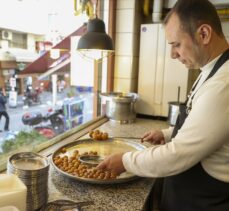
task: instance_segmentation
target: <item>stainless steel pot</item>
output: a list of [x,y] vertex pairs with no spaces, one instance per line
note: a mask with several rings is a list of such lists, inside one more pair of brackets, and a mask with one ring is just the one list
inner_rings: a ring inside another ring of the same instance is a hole
[[173,126],[177,123],[176,122],[179,112],[179,107],[180,103],[178,102],[168,102],[169,106],[168,122],[171,126]]
[[126,93],[116,92],[113,92],[109,93],[101,93],[100,95],[102,99],[106,101],[106,116],[111,120],[116,121],[120,123],[133,123],[136,118],[135,105],[136,99],[137,101],[138,95],[135,93]]

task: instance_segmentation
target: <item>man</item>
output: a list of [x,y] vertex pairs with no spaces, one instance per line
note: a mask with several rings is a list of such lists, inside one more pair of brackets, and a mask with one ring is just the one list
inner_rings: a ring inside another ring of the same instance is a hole
[[223,34],[219,18],[213,5],[207,0],[178,0],[174,7],[170,12],[165,19],[165,31],[168,42],[171,46],[171,58],[177,59],[190,69],[202,68],[201,75],[194,84],[191,92],[185,105],[181,106],[179,116],[175,128],[161,131],[153,130],[143,135],[143,140],[148,141],[155,145],[143,151],[131,152],[116,154],[112,155],[104,160],[97,168],[110,170],[119,174],[125,171],[128,171],[140,176],[149,177],[165,177],[161,205],[161,211],[224,211],[229,210],[229,101],[229,45]]
[[6,93],[4,88],[0,88],[0,119],[1,121],[1,117],[4,116],[5,118],[5,123],[4,130],[7,131],[9,130],[9,116],[6,110],[6,104],[7,100]]
[[66,82],[65,83],[64,79],[60,78],[59,80],[58,78],[57,85],[58,92],[63,92],[64,88],[65,88]]

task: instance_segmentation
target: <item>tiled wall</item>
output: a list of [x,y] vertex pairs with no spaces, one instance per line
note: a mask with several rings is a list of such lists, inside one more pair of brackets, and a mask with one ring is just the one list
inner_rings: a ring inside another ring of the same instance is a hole
[[114,91],[119,91],[128,93],[129,92],[137,92],[138,63],[139,55],[139,44],[140,22],[140,12],[138,0],[117,0],[116,17],[116,23],[115,56],[115,62],[114,85]]

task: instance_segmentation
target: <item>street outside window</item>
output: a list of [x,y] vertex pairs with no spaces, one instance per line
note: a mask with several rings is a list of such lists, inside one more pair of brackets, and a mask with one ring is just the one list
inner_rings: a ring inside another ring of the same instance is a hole
[[[8,29],[10,35],[8,42],[15,45],[9,45],[8,51],[14,53],[17,61],[9,68],[0,69],[5,74],[0,74],[0,88],[6,91],[0,93],[0,170],[4,169],[8,158],[11,154],[21,151],[37,151],[54,143],[61,135],[63,138],[68,131],[75,130],[100,115],[99,92],[102,92],[101,87],[106,87],[106,77],[102,75],[102,68],[106,67],[106,61],[102,62],[98,65],[93,61],[87,61],[87,67],[79,62],[80,55],[70,47],[76,44],[71,42],[80,39],[70,35],[82,27],[86,17],[76,17],[74,13],[74,6],[69,4],[74,1],[65,1],[44,0],[38,1],[34,0],[35,6],[25,1],[18,1],[14,6],[8,5],[7,0],[5,2],[3,10],[7,11],[7,6],[16,11],[29,11],[31,20],[33,20],[32,16],[34,16],[34,25],[30,27],[26,21],[28,17],[17,17],[22,21],[17,25],[17,21],[11,26],[12,30]],[[69,39],[71,44],[68,49],[64,48],[60,49],[60,53],[58,58],[51,58],[49,53],[50,47],[66,44],[65,38]],[[94,76],[95,69],[99,72],[100,78],[96,80]],[[42,11],[43,17],[38,21],[37,19],[38,15],[37,11]],[[17,35],[17,31],[25,31],[23,36]],[[35,67],[28,73],[23,74],[23,71],[27,71],[30,67]],[[47,28],[48,34],[44,29],[48,19],[49,24]],[[43,12],[44,4],[47,8],[47,14]],[[48,63],[47,69],[42,69],[44,64]],[[27,50],[24,44],[20,47],[20,43],[27,43]],[[47,4],[47,2],[53,2],[54,4]],[[68,17],[71,12],[73,17]],[[0,24],[0,29],[5,27]],[[1,20],[9,20],[6,17]],[[36,29],[36,21],[39,22]],[[10,61],[7,65],[12,65]],[[47,19],[43,18],[46,14]],[[40,48],[39,49],[37,43],[39,43]],[[48,42],[48,48],[45,46]],[[63,4],[57,6],[61,2]],[[32,29],[28,32],[28,28]]]

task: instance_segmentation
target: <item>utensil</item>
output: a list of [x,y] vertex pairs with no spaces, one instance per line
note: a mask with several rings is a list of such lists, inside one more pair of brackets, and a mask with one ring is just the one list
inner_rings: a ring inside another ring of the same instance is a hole
[[177,118],[179,113],[180,99],[180,86],[178,86],[178,91],[177,102],[168,102],[169,106],[169,108],[168,121],[171,126],[174,126],[176,123]]
[[84,206],[93,205],[94,203],[93,201],[77,202],[72,201],[68,200],[57,200],[49,202],[41,208],[41,211],[54,211],[52,210],[60,211],[64,211],[64,210],[68,211],[75,210],[79,211]]
[[[81,162],[91,166],[96,166],[104,160],[105,158],[104,156],[94,155],[83,155],[79,156],[79,159]],[[119,136],[115,137],[111,137],[109,138],[118,139],[136,139],[142,141],[142,138],[140,137],[130,137],[122,136]]]
[[122,138],[120,139],[137,139],[141,140],[141,137],[133,137],[129,136],[131,137],[123,136],[116,136],[112,137],[114,136],[110,137],[116,139]]
[[136,118],[135,103],[138,98],[138,94],[136,93],[129,93],[115,92],[112,92],[108,93],[101,93],[100,96],[104,101],[106,104],[106,116],[112,121],[117,122],[121,124],[126,124],[134,122]]
[[79,155],[79,159],[82,163],[92,166],[96,166],[103,161],[105,157],[97,155],[81,155],[80,157]]

